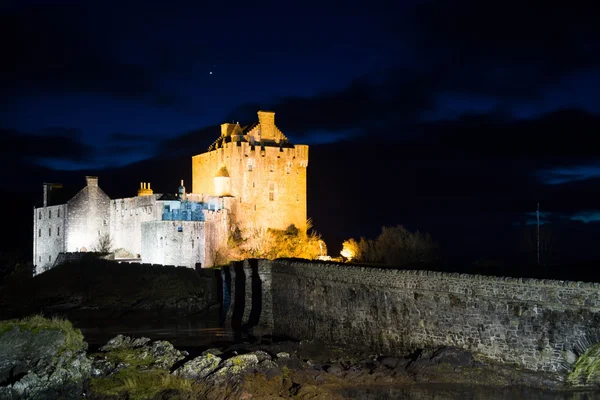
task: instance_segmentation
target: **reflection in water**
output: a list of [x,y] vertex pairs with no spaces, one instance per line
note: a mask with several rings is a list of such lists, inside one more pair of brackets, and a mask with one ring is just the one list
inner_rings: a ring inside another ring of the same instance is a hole
[[205,348],[232,343],[236,338],[231,330],[223,327],[220,321],[218,310],[217,311],[197,316],[176,317],[161,315],[157,313],[143,312],[130,313],[122,315],[112,313],[90,312],[72,312],[65,316],[72,322],[75,327],[80,329],[91,348],[96,348],[103,345],[110,339],[119,334],[136,337],[146,337],[152,340],[166,340],[170,342],[177,348],[184,350],[191,348]]
[[392,387],[367,387],[342,389],[341,395],[348,399],[375,400],[479,400],[508,400],[516,399],[539,400],[600,400],[600,391],[576,391],[568,392],[546,391],[536,389],[520,387],[508,387],[500,388],[472,385],[428,384],[400,388]]

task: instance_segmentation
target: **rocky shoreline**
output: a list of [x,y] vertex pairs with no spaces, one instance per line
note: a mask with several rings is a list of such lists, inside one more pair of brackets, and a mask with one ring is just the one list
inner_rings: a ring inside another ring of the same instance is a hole
[[564,399],[583,399],[600,398],[600,384],[574,389],[561,374],[531,372],[514,367],[490,363],[466,351],[448,347],[421,351],[404,357],[391,357],[370,353],[350,352],[342,348],[306,341],[272,341],[268,339],[251,343],[239,343],[225,347],[208,349],[196,356],[177,349],[169,342],[118,335],[92,354],[80,333],[65,320],[56,326],[39,316],[38,327],[32,330],[32,323],[19,322],[5,323],[0,331],[0,399],[53,399],[57,398],[124,399],[270,399],[292,398],[303,399],[374,399],[399,398],[412,399],[431,398],[434,392],[436,399],[479,398],[506,398],[523,397],[524,393],[535,394],[535,398]]

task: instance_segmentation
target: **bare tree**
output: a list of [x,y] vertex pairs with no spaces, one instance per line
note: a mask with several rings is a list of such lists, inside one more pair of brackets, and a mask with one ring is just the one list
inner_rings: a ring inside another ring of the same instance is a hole
[[102,235],[98,238],[98,239],[97,243],[93,246],[93,251],[98,253],[107,254],[111,252],[113,244],[112,243],[112,238],[109,236],[111,235],[107,233]]

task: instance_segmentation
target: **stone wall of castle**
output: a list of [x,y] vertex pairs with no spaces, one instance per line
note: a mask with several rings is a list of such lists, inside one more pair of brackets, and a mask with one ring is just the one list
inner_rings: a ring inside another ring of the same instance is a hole
[[[567,282],[550,280],[521,279],[426,271],[397,270],[292,260],[258,260],[264,283],[256,287],[271,287],[270,291],[262,290],[261,308],[271,307],[274,333],[300,339],[314,339],[350,347],[367,348],[380,353],[402,355],[417,349],[442,346],[456,346],[482,355],[492,360],[540,371],[569,371],[578,356],[593,344],[600,342],[600,283]],[[236,284],[237,275],[229,285],[229,290],[246,291],[243,295],[233,294],[238,307],[247,308],[244,302],[252,302],[255,297],[245,284]],[[251,276],[243,276],[244,281],[255,279]],[[271,276],[266,275],[265,270],[270,270]]]
[[67,208],[66,204],[36,208],[33,212],[33,260],[35,267],[34,273],[38,274],[53,266],[56,261],[59,254],[65,251],[65,232]]
[[86,177],[87,185],[72,198],[67,203],[67,215],[65,227],[66,235],[66,243],[65,248],[67,252],[90,251],[97,247],[102,236],[110,234],[110,199],[102,190],[98,185],[98,179],[94,177]]
[[110,200],[110,234],[112,241],[112,250],[124,249],[135,257],[139,257],[142,252],[142,231],[141,227],[142,223],[161,219],[163,210],[162,203],[157,201],[158,194],[135,197]]
[[220,245],[227,242],[228,229],[227,224],[227,213],[223,211],[205,211],[205,221],[150,221],[141,223],[141,259],[142,263],[183,266],[193,268],[199,263],[204,267],[209,267],[214,264],[216,253]]
[[[306,178],[306,170],[308,162],[308,145],[298,145],[287,147],[253,145],[247,142],[230,142],[215,150],[192,157],[192,193],[205,193],[216,195],[217,188],[215,184],[228,187],[229,194],[236,198],[236,212],[232,222],[247,225],[253,224],[278,229],[284,229],[293,224],[300,229],[305,229],[307,217]],[[215,181],[215,176],[225,167],[229,176],[227,185]]]

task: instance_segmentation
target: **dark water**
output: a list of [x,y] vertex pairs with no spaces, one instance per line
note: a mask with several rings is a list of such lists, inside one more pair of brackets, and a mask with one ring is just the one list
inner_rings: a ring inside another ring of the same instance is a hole
[[103,345],[109,340],[119,334],[135,337],[146,337],[152,340],[167,340],[180,350],[195,350],[223,346],[234,343],[240,337],[221,323],[218,310],[203,315],[182,317],[148,312],[140,312],[124,314],[84,311],[72,312],[65,315],[73,324],[77,328],[81,330],[91,349],[95,349]]
[[[90,311],[69,313],[65,315],[71,320],[75,327],[80,329],[89,345],[90,351],[94,351],[112,338],[119,334],[136,337],[145,337],[155,340],[167,340],[180,350],[186,350],[193,356],[210,347],[224,347],[241,341],[241,336],[222,324],[219,312],[217,311],[197,316],[177,317],[154,313],[142,313],[120,314],[102,313]],[[348,399],[407,400],[492,400],[518,399],[549,400],[600,400],[600,390],[586,391],[559,392],[519,387],[494,388],[473,385],[431,384],[420,384],[407,387],[366,387],[343,389],[340,394]]]
[[495,388],[475,385],[431,384],[425,384],[401,388],[389,387],[373,387],[353,388],[344,390],[339,394],[350,399],[373,400],[476,400],[505,400],[520,399],[543,400],[600,400],[600,391],[572,391],[568,392],[548,391],[519,387]]

